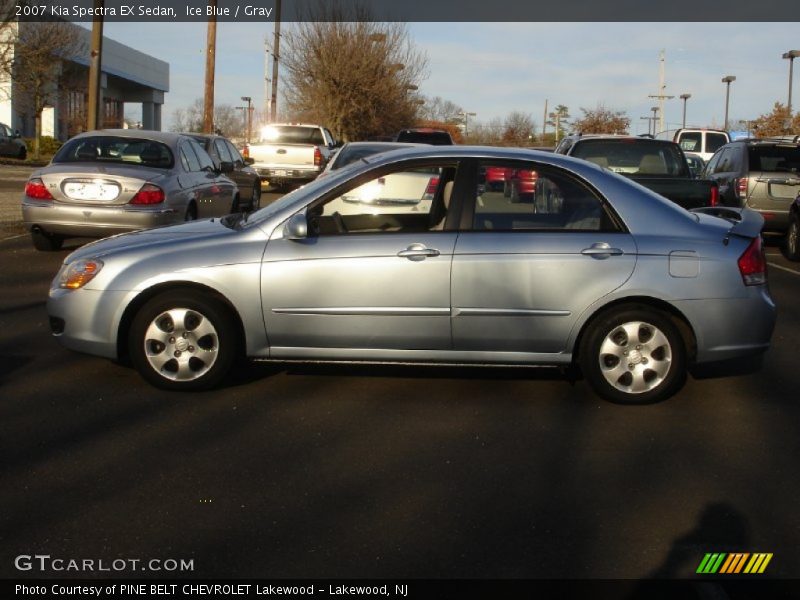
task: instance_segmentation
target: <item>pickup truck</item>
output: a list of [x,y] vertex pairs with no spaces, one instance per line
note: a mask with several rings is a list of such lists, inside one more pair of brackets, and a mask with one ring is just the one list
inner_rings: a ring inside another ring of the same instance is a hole
[[319,125],[285,123],[287,124],[271,124],[262,128],[257,142],[246,146],[243,151],[244,156],[253,159],[253,167],[262,179],[274,187],[281,188],[289,184],[306,183],[315,179],[323,170],[330,157],[335,146],[335,141],[329,130]]
[[714,181],[693,178],[685,156],[679,145],[674,142],[642,137],[622,135],[572,135],[562,140],[556,148],[555,152],[587,160],[631,179],[687,209],[715,206],[719,203],[718,185]]

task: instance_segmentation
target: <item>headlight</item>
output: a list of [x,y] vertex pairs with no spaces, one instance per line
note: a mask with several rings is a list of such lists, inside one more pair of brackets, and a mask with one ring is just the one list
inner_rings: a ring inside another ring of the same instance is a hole
[[89,259],[85,260],[78,260],[72,263],[63,269],[59,277],[58,286],[65,289],[78,289],[84,286],[90,281],[99,273],[103,266],[103,262],[98,259]]

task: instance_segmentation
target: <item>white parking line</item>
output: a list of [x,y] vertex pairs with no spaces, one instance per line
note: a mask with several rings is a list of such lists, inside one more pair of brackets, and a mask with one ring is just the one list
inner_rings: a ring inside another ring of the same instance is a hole
[[768,262],[768,264],[771,268],[775,268],[781,270],[797,275],[800,275],[800,271],[792,269],[770,262]]
[[15,239],[26,236],[28,234],[19,234],[17,235],[8,237],[0,239],[0,242]]

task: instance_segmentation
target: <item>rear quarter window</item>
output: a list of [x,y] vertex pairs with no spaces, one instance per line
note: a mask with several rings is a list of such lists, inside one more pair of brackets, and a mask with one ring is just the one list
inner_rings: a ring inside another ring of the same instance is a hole
[[794,145],[777,145],[773,146],[765,145],[756,145],[750,147],[748,153],[750,171],[781,172],[797,173],[800,168],[800,146]]

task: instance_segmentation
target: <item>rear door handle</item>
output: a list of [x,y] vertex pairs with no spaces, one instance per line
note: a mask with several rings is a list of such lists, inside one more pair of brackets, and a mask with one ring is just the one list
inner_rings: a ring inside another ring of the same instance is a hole
[[596,256],[600,257],[605,256],[612,256],[622,255],[623,251],[618,248],[612,248],[608,243],[602,242],[604,243],[595,243],[590,247],[582,250],[581,254],[589,256]]
[[406,247],[408,248],[397,253],[397,256],[417,261],[422,260],[428,257],[440,256],[440,251],[431,248],[427,248],[424,244],[416,243]]

